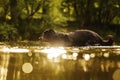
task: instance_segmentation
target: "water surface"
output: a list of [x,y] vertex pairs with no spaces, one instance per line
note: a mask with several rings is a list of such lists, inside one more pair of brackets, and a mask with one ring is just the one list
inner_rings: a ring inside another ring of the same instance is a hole
[[16,47],[4,46],[0,46],[0,80],[120,80],[120,46],[97,46],[79,47],[49,47],[29,46]]

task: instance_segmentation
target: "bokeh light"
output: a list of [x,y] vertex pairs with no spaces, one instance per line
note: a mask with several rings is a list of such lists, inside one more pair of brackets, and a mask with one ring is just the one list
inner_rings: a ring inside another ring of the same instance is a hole
[[117,69],[113,74],[112,78],[113,76],[113,80],[120,80],[120,69]]
[[79,54],[75,52],[74,54],[73,52],[73,57],[77,57],[78,55]]
[[31,63],[24,63],[22,66],[22,71],[25,73],[31,73],[33,71],[33,67]]
[[62,57],[63,59],[67,59],[67,55],[65,54],[63,54]]
[[103,56],[107,58],[109,57],[109,53],[104,53]]
[[90,55],[88,54],[84,54],[83,56],[86,61],[90,60]]
[[28,55],[29,56],[31,57],[32,56],[32,52],[29,52]]
[[72,55],[73,56],[73,60],[77,60],[78,53],[74,52]]
[[95,53],[91,53],[90,56],[91,58],[95,58]]

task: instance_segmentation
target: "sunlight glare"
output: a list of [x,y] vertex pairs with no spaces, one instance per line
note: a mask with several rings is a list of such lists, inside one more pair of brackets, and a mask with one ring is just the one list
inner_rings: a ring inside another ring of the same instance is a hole
[[7,75],[7,71],[9,71],[7,69],[2,67],[1,70],[0,76],[1,74],[0,80],[5,80]]
[[0,51],[4,52],[8,52],[9,54],[9,52],[16,53],[28,53],[30,51],[28,49],[16,48],[9,48],[5,47],[0,50]]
[[66,52],[66,51],[63,47],[55,48],[51,47],[51,48],[41,50],[41,52],[46,53],[47,53],[48,57],[47,55],[48,59],[51,59],[56,58],[62,54],[65,54]]
[[1,74],[6,74],[7,73],[7,69],[6,69],[2,67],[1,70]]

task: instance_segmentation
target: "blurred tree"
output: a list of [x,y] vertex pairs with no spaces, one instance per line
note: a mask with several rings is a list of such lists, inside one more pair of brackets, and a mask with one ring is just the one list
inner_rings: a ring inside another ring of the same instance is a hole
[[62,12],[61,11],[62,5],[61,7],[62,0],[45,0],[47,1],[44,0],[43,3],[43,19],[44,23],[47,28],[51,28],[51,27],[55,28],[59,27],[58,28],[66,26],[67,17],[63,16]]
[[[0,41],[14,41],[19,39],[18,33],[16,27],[15,29],[13,25],[8,25],[10,24],[2,23],[4,24],[0,24]],[[17,38],[16,39],[16,37],[17,37]]]
[[[10,28],[12,24],[13,25],[15,29],[16,28],[18,32],[22,37],[24,39],[32,39],[33,35],[36,38],[41,34],[43,30],[47,28],[62,29],[67,28],[76,29],[83,28],[94,29],[98,30],[101,29],[105,29],[106,31],[106,28],[110,30],[112,30],[113,28],[110,26],[108,26],[112,24],[116,24],[120,25],[120,20],[119,22],[120,16],[120,0],[33,0],[0,0],[0,22],[3,23],[1,24],[6,23],[7,27],[9,24]],[[115,32],[119,32],[118,28],[117,30],[118,25],[114,30]],[[3,25],[5,28],[5,24]],[[67,26],[69,27],[66,27]],[[88,27],[85,27],[86,26]]]
[[6,21],[6,17],[8,20],[10,17],[8,19],[9,11],[9,0],[3,0],[5,1],[1,0],[0,1],[0,15],[1,13],[0,18],[0,22],[2,22]]
[[[120,10],[119,4],[120,6],[120,1],[118,0],[91,0],[93,1],[87,0],[66,0],[63,2],[64,6],[64,13],[66,8],[66,14],[70,16],[75,17],[75,22],[80,26],[85,26],[96,25],[100,25],[107,24],[107,25],[111,24],[112,20],[117,16],[117,18],[120,14],[119,10]],[[73,11],[75,12],[70,12]]]

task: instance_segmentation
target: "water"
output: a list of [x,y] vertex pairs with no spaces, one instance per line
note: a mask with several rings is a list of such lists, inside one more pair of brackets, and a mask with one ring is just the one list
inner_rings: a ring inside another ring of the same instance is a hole
[[45,47],[31,46],[13,47],[1,46],[0,49],[0,80],[120,80],[120,46],[98,46],[80,47]]

